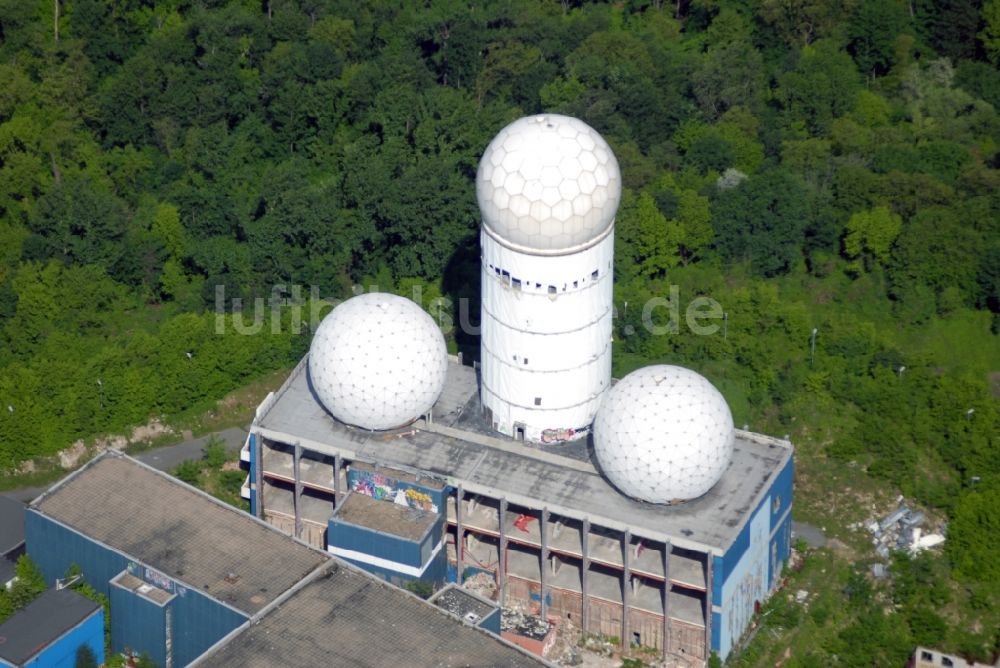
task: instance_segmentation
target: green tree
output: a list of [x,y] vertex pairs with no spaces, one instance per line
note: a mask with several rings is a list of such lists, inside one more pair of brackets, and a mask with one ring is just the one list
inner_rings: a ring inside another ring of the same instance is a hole
[[630,262],[636,265],[640,275],[650,278],[665,276],[670,269],[676,266],[679,260],[678,249],[683,232],[677,223],[669,221],[658,209],[655,201],[650,193],[644,191],[635,196],[627,195],[622,204],[618,218],[618,226],[623,244],[629,255]]
[[894,213],[886,206],[880,206],[873,209],[854,214],[848,221],[844,241],[844,250],[848,257],[856,259],[866,255],[883,265],[889,260],[891,249],[902,229],[902,218]]
[[992,62],[995,64],[1000,60],[1000,0],[985,0],[982,7],[982,20],[984,27],[979,36]]
[[748,261],[752,272],[762,276],[772,276],[787,272],[799,255],[807,220],[806,194],[800,181],[784,170],[772,170],[746,180],[735,188],[718,193],[713,206],[714,247],[724,259],[732,261]]
[[906,25],[906,19],[902,6],[892,0],[869,0],[858,4],[847,25],[849,40],[848,48],[861,72],[868,76],[881,75],[886,73],[894,62],[895,41]]
[[1000,563],[992,556],[1000,536],[1000,476],[994,474],[983,478],[979,483],[963,492],[956,505],[952,522],[950,522],[946,549],[952,561],[956,575],[962,580],[987,583],[995,586],[1000,580]]
[[74,668],[98,668],[96,656],[89,644],[84,643],[78,647],[75,657]]

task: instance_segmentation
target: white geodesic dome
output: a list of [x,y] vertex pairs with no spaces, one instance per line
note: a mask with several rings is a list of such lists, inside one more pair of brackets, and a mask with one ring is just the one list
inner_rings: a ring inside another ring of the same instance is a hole
[[365,293],[339,304],[323,319],[315,334],[310,348],[308,365],[312,386],[319,400],[334,417],[347,424],[373,430],[382,430],[402,426],[428,413],[443,389],[447,368],[447,352],[443,335],[435,322],[421,307],[406,298],[384,293]]
[[621,178],[617,160],[605,140],[592,128],[578,119],[554,114],[546,114],[522,118],[505,127],[489,144],[480,162],[476,182],[477,197],[484,225],[495,235],[520,250],[543,253],[560,253],[584,247],[607,231],[613,222],[621,196]]
[[594,445],[596,457],[604,474],[613,485],[630,497],[653,503],[667,503],[691,499],[701,496],[714,486],[728,466],[732,456],[735,434],[731,412],[723,396],[707,379],[692,370],[670,365],[654,365],[637,370],[627,375],[611,389],[598,411],[594,425]]

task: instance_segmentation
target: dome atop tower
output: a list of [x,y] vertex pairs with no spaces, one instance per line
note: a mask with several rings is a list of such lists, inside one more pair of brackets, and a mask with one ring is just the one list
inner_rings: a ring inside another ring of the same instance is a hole
[[352,298],[336,306],[321,322],[311,343],[308,366],[313,389],[324,407],[337,419],[348,424],[372,430],[383,430],[405,425],[427,413],[437,400],[443,388],[447,369],[447,351],[442,333],[431,317],[414,302],[399,296],[383,293],[367,293]]
[[626,495],[652,503],[668,503],[696,498],[704,494],[716,484],[731,461],[735,437],[732,415],[724,397],[707,379],[693,371],[678,366],[656,365],[639,369],[627,375],[612,388],[599,409],[594,424],[594,447],[596,457],[604,474],[613,485]]
[[505,127],[489,144],[480,162],[476,182],[476,194],[486,230],[516,250],[539,254],[561,254],[586,247],[609,231],[614,220],[621,195],[621,178],[618,163],[608,144],[593,128],[575,118],[551,114],[523,117]]

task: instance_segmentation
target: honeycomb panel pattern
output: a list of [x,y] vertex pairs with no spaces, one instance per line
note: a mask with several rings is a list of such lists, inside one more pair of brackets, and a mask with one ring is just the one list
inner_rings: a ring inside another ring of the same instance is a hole
[[352,298],[334,308],[322,321],[311,344],[308,364],[313,389],[324,406],[337,420],[370,430],[384,430],[404,425],[427,413],[437,400],[444,386],[447,368],[447,351],[442,333],[431,317],[412,301],[395,295],[380,293],[367,293]]
[[723,396],[707,379],[689,369],[668,365],[654,365],[631,372],[610,390],[599,410],[594,425],[595,455],[604,474],[613,485],[630,497],[653,503],[670,503],[699,497],[713,487],[728,466],[732,456],[735,434],[731,412]]
[[599,237],[613,222],[621,196],[621,178],[617,160],[605,140],[593,129],[578,119],[549,114],[522,118],[505,127],[490,143],[480,161],[476,183],[477,197],[484,224],[501,239],[524,249],[553,253],[578,248]]

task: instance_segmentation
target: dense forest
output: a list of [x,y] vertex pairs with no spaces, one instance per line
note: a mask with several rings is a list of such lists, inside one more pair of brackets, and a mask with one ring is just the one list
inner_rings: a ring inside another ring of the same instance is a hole
[[[55,452],[74,442],[210,402],[241,384],[294,362],[308,348],[309,328],[294,328],[286,303],[290,286],[316,286],[323,298],[346,298],[357,283],[406,293],[419,284],[425,306],[458,321],[457,302],[478,293],[478,218],[473,184],[479,156],[498,129],[521,115],[549,111],[578,116],[603,133],[618,155],[626,188],[616,224],[616,376],[649,362],[670,361],[705,372],[727,395],[738,422],[758,431],[792,435],[803,462],[830,462],[897,489],[950,518],[946,560],[896,564],[897,581],[912,583],[888,614],[878,596],[850,597],[859,619],[799,662],[830,666],[822,656],[837,652],[845,665],[900,664],[916,640],[986,657],[997,648],[1000,611],[1000,146],[1000,0],[765,0],[409,2],[321,0],[0,0],[0,470]],[[717,300],[726,316],[713,336],[697,336],[681,323],[658,336],[642,326],[643,304],[673,287],[683,305],[700,294]],[[223,310],[279,295],[259,335],[240,335],[230,314],[220,335],[215,312],[224,293]],[[976,624],[938,614],[950,598],[969,603]],[[919,578],[933,572],[958,585],[942,593]],[[455,330],[449,343],[474,349],[470,338]]]

